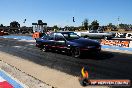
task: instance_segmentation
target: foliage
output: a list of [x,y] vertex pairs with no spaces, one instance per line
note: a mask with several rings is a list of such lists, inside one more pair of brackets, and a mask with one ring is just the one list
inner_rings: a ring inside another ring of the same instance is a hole
[[16,28],[20,27],[20,24],[18,22],[14,21],[10,23],[10,27],[15,27]]
[[117,27],[111,23],[110,23],[106,26],[113,30],[115,30]]
[[132,26],[127,24],[121,24],[123,23],[119,24],[119,27],[122,29],[127,29],[131,27],[132,27]]
[[84,30],[88,30],[88,19],[85,19],[83,23]]
[[90,28],[90,30],[97,30],[99,26],[99,24],[97,20],[95,20],[91,23]]
[[0,27],[3,27],[3,24],[0,24]]
[[56,25],[55,26],[54,24],[53,29],[56,33],[59,29],[60,28]]
[[70,26],[69,29],[69,31],[75,31],[76,29],[74,26]]

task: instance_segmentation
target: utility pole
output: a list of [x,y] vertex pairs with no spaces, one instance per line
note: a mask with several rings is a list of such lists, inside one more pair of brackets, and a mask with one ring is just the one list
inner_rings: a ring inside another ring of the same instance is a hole
[[118,15],[117,21],[118,23],[117,28],[119,28],[120,21],[120,17]]

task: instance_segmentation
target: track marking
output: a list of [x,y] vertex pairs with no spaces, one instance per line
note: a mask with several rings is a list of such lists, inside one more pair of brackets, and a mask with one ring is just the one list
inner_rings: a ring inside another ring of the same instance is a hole
[[19,39],[17,38],[12,38],[15,39]]
[[23,46],[11,46],[17,48],[21,48]]
[[2,78],[9,82],[14,88],[30,88],[28,87],[19,81],[15,78],[10,75],[0,68],[0,76],[2,76]]
[[116,49],[114,50],[118,50],[120,49]]
[[23,40],[27,40],[25,39],[20,39]]
[[36,44],[28,44],[32,46]]
[[3,79],[0,75],[0,82],[6,81],[7,80]]
[[110,48],[106,48],[104,49],[108,49]]

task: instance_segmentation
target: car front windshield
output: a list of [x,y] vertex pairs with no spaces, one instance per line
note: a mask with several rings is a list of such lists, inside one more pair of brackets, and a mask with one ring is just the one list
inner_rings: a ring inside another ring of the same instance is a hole
[[66,40],[70,40],[79,39],[80,38],[76,33],[72,32],[68,33],[62,33],[63,35],[66,39]]

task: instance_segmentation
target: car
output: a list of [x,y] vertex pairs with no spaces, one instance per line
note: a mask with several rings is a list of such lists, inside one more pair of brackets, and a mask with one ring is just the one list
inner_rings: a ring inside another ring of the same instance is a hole
[[72,56],[77,58],[81,56],[81,54],[91,52],[93,52],[97,54],[101,51],[101,46],[99,42],[95,40],[90,39],[86,39],[79,36],[76,33],[72,32],[54,32],[48,35],[44,35],[43,37],[39,38],[36,39],[36,46],[40,48],[44,51],[53,50],[55,50],[68,53],[72,55]]
[[89,30],[91,31],[83,32],[76,32],[78,35],[83,37],[86,38],[88,37],[89,38],[102,39],[106,39],[107,40],[111,39],[115,37],[115,33],[107,32],[100,31],[98,30]]
[[9,35],[9,33],[5,31],[0,31],[0,36],[7,35]]

